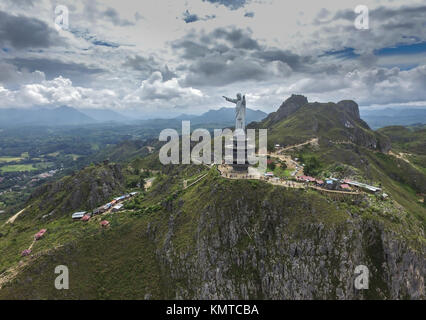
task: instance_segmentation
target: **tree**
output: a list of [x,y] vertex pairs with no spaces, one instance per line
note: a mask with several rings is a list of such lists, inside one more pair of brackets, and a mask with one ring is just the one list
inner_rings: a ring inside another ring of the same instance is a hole
[[306,174],[311,175],[317,175],[319,172],[321,168],[321,164],[317,157],[316,156],[312,156],[312,157],[306,159],[305,164],[304,170]]

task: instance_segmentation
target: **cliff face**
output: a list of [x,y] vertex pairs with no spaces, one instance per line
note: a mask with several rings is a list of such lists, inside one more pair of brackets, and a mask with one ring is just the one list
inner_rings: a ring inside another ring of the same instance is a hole
[[[291,190],[256,181],[231,181],[220,178],[211,172],[208,177],[191,188],[161,200],[161,206],[157,205],[161,195],[149,194],[139,200],[153,210],[132,211],[108,216],[111,225],[108,230],[98,230],[96,224],[86,224],[82,233],[83,224],[71,223],[69,227],[79,234],[78,238],[36,259],[18,275],[16,279],[0,289],[0,299],[163,299],[167,298],[208,299],[424,299],[425,245],[422,224],[394,202],[376,203],[368,197],[334,201],[313,191]],[[56,275],[52,272],[58,264],[69,265],[72,282],[70,290],[56,290],[53,284]],[[367,266],[370,274],[368,291],[354,289],[355,269],[359,264]],[[166,178],[153,187],[155,193],[168,194],[172,180]],[[51,225],[43,243],[54,240],[55,226]],[[32,231],[24,244],[28,246]],[[93,227],[93,233],[87,231]]]
[[360,118],[359,108],[357,104],[354,101],[350,100],[343,100],[339,102],[338,101],[337,105],[342,108],[346,110],[346,112],[350,114],[353,118],[359,120]]
[[[186,205],[168,203],[167,207],[171,212],[165,238],[159,237],[154,224],[149,227],[146,234],[159,245],[157,256],[165,270],[177,284],[175,289],[177,298],[192,299],[348,299],[399,299],[404,298],[419,299],[425,297],[424,289],[425,247],[418,251],[411,248],[391,231],[385,229],[383,224],[374,219],[367,219],[348,210],[344,212],[317,197],[309,198],[301,192],[274,190],[268,196],[262,191],[257,191],[257,196],[247,191],[245,195],[237,192],[236,204],[229,207],[225,199],[211,203],[201,211],[192,228],[193,245],[182,246],[178,239]],[[365,265],[370,269],[369,290],[358,290],[354,289],[355,269],[356,265]],[[255,205],[249,196],[259,199],[265,197]],[[226,190],[231,194],[235,194],[235,190]]]

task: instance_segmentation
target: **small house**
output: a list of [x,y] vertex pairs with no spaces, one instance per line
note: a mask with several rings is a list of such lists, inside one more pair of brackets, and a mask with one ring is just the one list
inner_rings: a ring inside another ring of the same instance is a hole
[[86,213],[86,211],[81,211],[83,212],[76,212],[72,214],[72,219],[77,219],[75,220],[79,219],[78,220],[82,218]]
[[132,192],[131,191],[130,196],[134,196],[138,194],[138,192]]
[[99,207],[97,208],[92,211],[92,215],[96,215],[102,213],[103,211],[102,212],[102,207]]
[[108,222],[110,221],[104,220],[102,221],[101,221],[100,225],[103,227],[108,227],[110,223]]
[[81,219],[81,221],[86,222],[90,220],[90,216],[88,215],[84,215]]
[[114,212],[121,210],[123,206],[123,204],[119,203],[120,204],[116,204],[112,209],[113,213]]
[[108,203],[104,205],[103,208],[104,210],[108,210],[112,207],[112,203]]
[[267,172],[263,175],[266,177],[274,177],[274,176],[273,172]]
[[41,239],[46,232],[48,230],[44,229],[42,229],[37,233],[35,234],[34,239],[37,240]]
[[351,190],[350,186],[347,184],[341,184],[340,187],[341,189],[346,190]]
[[31,254],[31,249],[26,249],[22,251],[21,255],[22,257],[27,256]]

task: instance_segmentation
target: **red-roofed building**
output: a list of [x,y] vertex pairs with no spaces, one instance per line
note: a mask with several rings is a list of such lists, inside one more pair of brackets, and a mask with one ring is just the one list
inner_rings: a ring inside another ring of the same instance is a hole
[[300,181],[311,182],[315,182],[316,180],[316,179],[310,176],[302,175],[303,176],[299,176],[295,178]]
[[316,180],[316,183],[320,185],[321,185],[325,182],[322,180]]
[[347,190],[351,190],[350,186],[347,184],[342,184],[339,186],[343,189]]
[[85,215],[81,218],[81,222],[82,221],[86,222],[90,220],[90,216],[89,215]]
[[43,236],[46,232],[48,230],[44,229],[41,229],[36,235],[35,233],[34,239],[37,240],[38,240],[43,237]]
[[110,223],[108,222],[110,221],[104,220],[102,221],[101,221],[100,225],[103,227],[108,227]]
[[21,255],[22,257],[27,256],[30,254],[31,254],[31,250],[30,249],[26,249],[22,251]]

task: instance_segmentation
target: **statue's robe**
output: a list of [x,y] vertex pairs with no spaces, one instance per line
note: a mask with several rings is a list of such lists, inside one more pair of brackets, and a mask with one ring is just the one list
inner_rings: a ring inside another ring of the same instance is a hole
[[245,129],[245,124],[246,106],[245,99],[241,99],[236,101],[236,122],[235,129]]

